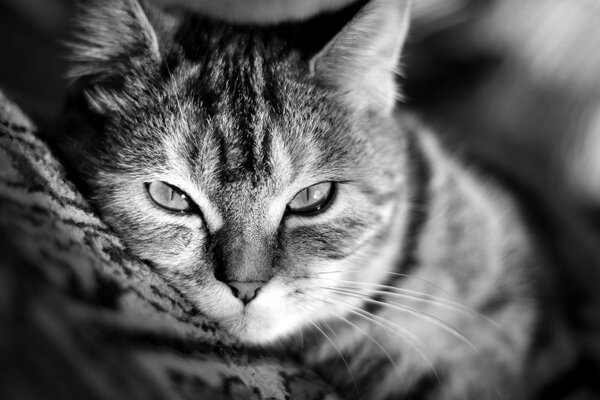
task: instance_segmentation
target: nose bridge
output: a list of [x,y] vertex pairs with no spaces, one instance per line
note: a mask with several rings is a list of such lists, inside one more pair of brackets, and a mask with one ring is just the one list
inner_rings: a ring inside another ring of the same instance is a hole
[[274,232],[270,232],[264,215],[255,215],[258,213],[249,213],[237,220],[227,221],[224,227],[218,233],[218,246],[220,246],[220,260],[218,260],[216,274],[218,278],[226,282],[249,282],[258,281],[265,282],[270,279],[273,259],[275,237]]

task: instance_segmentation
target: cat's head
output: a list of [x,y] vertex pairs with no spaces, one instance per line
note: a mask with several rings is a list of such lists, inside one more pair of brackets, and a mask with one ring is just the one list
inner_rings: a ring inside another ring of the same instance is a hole
[[69,131],[70,162],[83,177],[93,203],[134,254],[149,263],[183,293],[200,311],[245,343],[269,343],[321,319],[348,313],[359,301],[334,292],[346,281],[381,282],[383,273],[397,261],[406,210],[405,140],[394,123],[392,113],[396,98],[395,71],[407,28],[408,0],[373,0],[355,7],[356,14],[326,41],[311,29],[311,25],[266,27],[234,26],[177,10],[166,15],[134,0],[89,1],[79,10],[79,37],[74,43],[74,76],[80,97]]

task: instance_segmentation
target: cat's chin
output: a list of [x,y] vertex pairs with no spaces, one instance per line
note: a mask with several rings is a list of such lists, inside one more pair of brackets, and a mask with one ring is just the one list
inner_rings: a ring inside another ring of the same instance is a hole
[[256,346],[268,346],[290,335],[289,330],[273,329],[265,328],[256,324],[245,322],[240,323],[234,322],[229,322],[221,325],[224,329],[240,343],[245,345]]
[[220,322],[220,326],[232,336],[236,338],[241,344],[264,346],[274,343],[291,335],[299,329],[301,318],[295,313],[291,313],[283,307],[281,303],[271,304],[262,304],[256,301],[256,304],[251,304],[243,309],[239,314]]
[[219,322],[220,327],[239,342],[246,345],[267,346],[280,340],[292,334],[294,330],[292,325],[279,322],[264,316],[257,316],[244,313],[244,314]]

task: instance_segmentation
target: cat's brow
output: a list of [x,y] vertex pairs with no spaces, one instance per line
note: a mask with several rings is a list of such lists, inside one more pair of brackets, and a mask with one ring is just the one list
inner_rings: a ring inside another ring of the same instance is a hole
[[214,204],[205,193],[201,190],[196,190],[195,192],[197,204],[201,211],[205,222],[209,231],[214,232],[222,228],[224,224],[224,219],[218,208]]
[[[224,224],[224,219],[218,208],[210,198],[205,187],[202,186],[201,180],[190,180],[189,177],[193,177],[191,164],[188,163],[185,157],[176,146],[171,143],[166,142],[164,145],[168,167],[163,171],[167,175],[160,179],[183,190],[199,208],[201,212],[208,229],[211,231],[219,230]],[[187,179],[182,177],[188,177]]]

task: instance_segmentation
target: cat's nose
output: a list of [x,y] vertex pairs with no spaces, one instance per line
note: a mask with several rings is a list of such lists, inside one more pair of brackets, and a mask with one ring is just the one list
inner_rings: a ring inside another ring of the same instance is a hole
[[226,282],[231,289],[234,296],[241,300],[245,305],[247,304],[255,298],[262,287],[266,282],[261,281],[245,282],[229,281],[231,282]]

